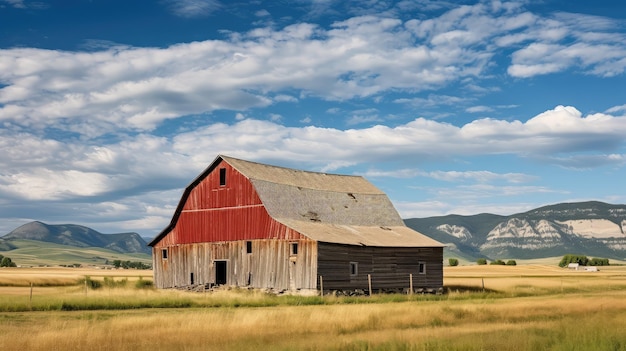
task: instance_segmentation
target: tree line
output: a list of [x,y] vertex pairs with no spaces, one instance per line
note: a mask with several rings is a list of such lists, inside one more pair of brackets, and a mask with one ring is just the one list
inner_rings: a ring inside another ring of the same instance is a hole
[[[514,260],[507,260],[505,263],[502,259],[497,259],[488,264],[495,265],[504,265],[513,266],[517,265],[516,261]],[[450,258],[448,262],[450,267],[451,266],[458,266],[459,264],[459,260],[455,258]],[[488,263],[487,259],[483,258],[480,258],[475,262],[479,265],[487,265]]]
[[112,264],[115,268],[132,269],[150,269],[151,265],[146,264],[142,262],[135,262],[118,260],[114,260],[113,262],[112,260]]
[[[565,267],[572,263],[576,263],[582,266],[610,266],[609,258],[589,258],[584,255],[569,254],[564,256],[561,260],[559,264],[560,267]],[[479,265],[485,265],[489,264],[494,265],[506,265],[513,266],[517,264],[515,260],[511,260],[505,261],[498,259],[494,260],[489,263],[486,258],[480,258],[475,262]],[[449,262],[449,266],[456,266],[459,264],[459,260],[455,258],[450,258],[448,262]]]
[[589,259],[586,255],[581,255],[569,254],[564,256],[561,260],[559,264],[560,267],[565,267],[572,263],[576,263],[582,266],[610,266],[609,259],[605,258],[593,258]]

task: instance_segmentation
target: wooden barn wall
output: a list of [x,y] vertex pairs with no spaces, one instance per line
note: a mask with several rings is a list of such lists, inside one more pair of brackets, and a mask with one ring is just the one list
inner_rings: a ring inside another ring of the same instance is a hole
[[[217,208],[228,208],[251,205],[261,205],[262,203],[250,181],[243,175],[226,162],[222,161],[217,165],[213,171],[209,174],[198,184],[193,189],[183,207],[183,210],[193,210]],[[220,168],[226,169],[226,182],[224,186],[220,185]]]
[[[355,246],[325,243],[318,243],[318,275],[323,277],[324,290],[343,289],[368,289],[368,274],[371,274],[372,290],[383,289],[410,288],[410,274],[413,275],[413,289],[424,288],[436,289],[443,286],[443,248],[372,247]],[[356,262],[359,270],[355,276],[350,275],[350,262]],[[425,274],[419,274],[419,262],[425,263]]]
[[[317,242],[309,240],[251,240],[252,246],[252,253],[247,253],[247,241],[237,241],[176,245],[168,247],[154,248],[153,255],[155,282],[156,287],[161,288],[183,287],[191,285],[191,275],[193,272],[193,285],[216,284],[216,278],[215,261],[225,261],[227,268],[226,285],[245,287],[279,289],[316,289],[317,263]],[[293,243],[298,243],[298,253],[292,256],[291,252]],[[167,259],[162,258],[162,249],[167,249]]]
[[[316,247],[305,237],[270,217],[249,180],[226,162],[221,162],[191,190],[182,208],[176,224],[153,248],[153,261],[155,285],[161,288],[190,285],[192,272],[194,276],[194,285],[210,283],[215,283],[215,260],[227,260],[228,285],[246,286],[249,278],[252,286],[262,288],[285,287],[286,256],[284,256],[290,242],[308,243],[302,247],[303,252],[296,257],[290,272],[297,277],[294,281],[296,288],[315,288],[316,258]],[[242,254],[245,250],[246,241],[252,241],[255,249],[252,254]],[[226,185],[220,185],[220,168],[226,169]],[[168,249],[168,259],[162,259],[162,249]]]

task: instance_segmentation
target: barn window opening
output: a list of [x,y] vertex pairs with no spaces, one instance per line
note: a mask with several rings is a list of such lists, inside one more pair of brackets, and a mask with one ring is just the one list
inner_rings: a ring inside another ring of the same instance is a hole
[[162,249],[162,258],[163,260],[167,260],[168,258],[168,249]]
[[418,273],[421,274],[425,274],[426,272],[426,264],[423,262],[419,262],[418,265]]
[[358,262],[350,262],[350,274],[351,276],[355,276],[358,275]]
[[252,252],[252,241],[247,241],[246,244],[246,252],[247,254],[251,254]]
[[291,243],[290,248],[291,246],[291,255],[297,255],[298,253],[298,243]]
[[226,168],[220,168],[219,172],[220,178],[220,186],[225,186],[226,184]]
[[194,285],[194,274],[192,271],[190,274],[190,285]]

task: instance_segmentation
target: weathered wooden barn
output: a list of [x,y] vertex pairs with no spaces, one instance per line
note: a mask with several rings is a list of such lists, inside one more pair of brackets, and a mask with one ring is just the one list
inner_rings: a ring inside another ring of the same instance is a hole
[[412,288],[416,289],[437,289],[443,286],[443,245],[407,227],[385,194],[362,177],[303,171],[257,163],[219,155],[185,190],[169,225],[149,243],[153,251],[154,282],[156,287],[165,288],[199,285],[223,285],[281,290],[319,290],[321,276],[324,290],[373,290]]

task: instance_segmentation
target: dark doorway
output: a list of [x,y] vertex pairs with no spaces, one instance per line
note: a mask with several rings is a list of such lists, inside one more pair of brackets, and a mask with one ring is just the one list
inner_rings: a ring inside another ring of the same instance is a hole
[[193,285],[194,285],[194,273],[192,273],[194,272],[190,273],[190,284]]
[[215,273],[216,279],[215,283],[218,285],[225,285],[227,282],[227,261],[215,261]]

